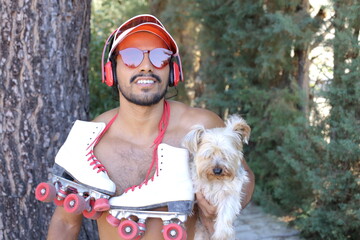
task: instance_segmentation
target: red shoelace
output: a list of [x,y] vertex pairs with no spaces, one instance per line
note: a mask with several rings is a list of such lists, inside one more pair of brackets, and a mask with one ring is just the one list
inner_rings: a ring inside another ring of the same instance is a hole
[[93,149],[94,147],[91,146],[95,146],[100,140],[101,138],[110,127],[115,120],[118,114],[116,114],[109,122],[103,130],[94,140],[88,147],[86,150],[90,149],[89,153],[85,156],[89,156],[88,161],[90,161],[90,166],[93,166],[94,171],[97,167],[98,168],[97,173],[102,172],[107,172],[106,168],[104,166],[96,157],[93,151]]
[[[141,184],[132,186],[133,187],[126,188],[124,192],[126,193],[130,190],[134,191],[136,187],[137,188],[141,189],[142,186],[147,184],[149,180],[153,181],[155,176],[158,176],[158,157],[157,152],[159,144],[161,143],[163,139],[169,122],[170,112],[170,107],[167,101],[164,101],[164,108],[162,117],[158,125],[159,134],[155,140],[154,141],[152,147],[154,147],[153,152],[153,157],[152,162],[147,172],[146,178],[145,179]],[[149,179],[151,172],[155,165],[156,169],[156,172],[155,172],[153,177]]]
[[86,161],[90,161],[90,166],[93,166],[93,170],[98,169],[97,172],[98,173],[102,171],[104,172],[108,172],[107,171],[104,166],[96,157],[94,154],[93,150],[89,150],[91,151],[85,156],[89,156],[88,160]]

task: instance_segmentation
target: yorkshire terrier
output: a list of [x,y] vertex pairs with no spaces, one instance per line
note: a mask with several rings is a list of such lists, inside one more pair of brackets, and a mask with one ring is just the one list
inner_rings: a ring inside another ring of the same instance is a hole
[[241,204],[244,194],[242,191],[243,185],[249,181],[247,174],[243,167],[244,156],[243,155],[243,143],[248,143],[251,129],[244,119],[236,115],[231,115],[226,122],[226,127],[222,128],[205,129],[204,126],[198,125],[193,126],[192,130],[184,137],[183,146],[188,149],[192,158],[191,166],[192,170],[192,178],[194,186],[194,190],[203,194],[206,200],[217,208],[217,214],[214,225],[214,232],[211,236],[202,224],[199,219],[197,220],[195,236],[195,240],[204,240],[208,239],[215,240],[231,240],[235,239],[235,232],[233,223],[242,208]]

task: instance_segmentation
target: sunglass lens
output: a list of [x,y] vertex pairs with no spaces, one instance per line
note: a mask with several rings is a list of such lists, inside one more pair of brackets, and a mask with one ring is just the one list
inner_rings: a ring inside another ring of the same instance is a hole
[[144,56],[142,51],[136,48],[126,48],[126,49],[119,51],[119,53],[121,56],[122,60],[127,67],[134,68],[138,67],[141,63],[143,59],[143,55]]
[[162,48],[157,48],[150,51],[149,56],[151,63],[157,68],[162,68],[168,64],[170,58],[172,53],[170,50]]

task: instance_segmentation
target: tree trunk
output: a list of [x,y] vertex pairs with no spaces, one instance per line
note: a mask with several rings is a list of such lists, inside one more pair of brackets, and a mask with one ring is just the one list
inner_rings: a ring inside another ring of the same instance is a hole
[[302,44],[302,49],[299,49],[295,50],[295,54],[297,58],[297,82],[299,87],[301,91],[300,95],[303,96],[303,104],[302,109],[301,109],[306,117],[310,116],[309,115],[309,97],[310,91],[309,93],[310,83],[309,72],[310,62],[308,58],[309,54],[309,46],[304,44],[303,46]]
[[[301,109],[306,117],[310,116],[309,115],[309,96],[310,92],[309,91],[310,79],[309,74],[310,60],[308,59],[310,51],[310,41],[305,43],[300,44],[295,51],[295,55],[297,62],[297,71],[296,76],[298,85],[301,91],[300,95],[304,96],[303,97],[303,105]],[[300,25],[303,19],[309,19],[310,11],[310,4],[308,0],[302,0],[300,5],[298,5],[298,10],[295,15],[296,22]]]
[[[54,204],[47,204],[37,201],[34,196],[34,190],[37,184],[49,179],[55,155],[66,138],[73,121],[77,119],[88,120],[88,63],[90,32],[90,0],[81,1],[61,0],[57,1],[41,0],[18,1],[8,0],[1,0],[0,7],[0,138],[0,239],[45,239],[50,218],[54,208]],[[82,230],[81,239],[97,239],[93,229],[91,233]],[[84,228],[94,228],[92,222],[88,221]]]

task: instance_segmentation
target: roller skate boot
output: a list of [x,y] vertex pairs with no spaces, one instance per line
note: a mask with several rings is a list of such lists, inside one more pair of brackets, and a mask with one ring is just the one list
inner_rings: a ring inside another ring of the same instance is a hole
[[55,157],[55,163],[52,170],[52,176],[51,183],[40,183],[35,190],[35,194],[37,199],[44,202],[49,202],[53,201],[57,206],[64,206],[65,210],[71,213],[79,214],[83,213],[86,218],[96,219],[101,216],[102,211],[107,211],[110,207],[108,200],[115,192],[116,186],[109,178],[105,168],[95,156],[93,151],[94,147],[101,137],[105,127],[105,123],[88,122],[77,120],[74,124],[65,142]]
[[[127,189],[122,195],[110,198],[109,202],[111,208],[107,217],[107,221],[113,226],[118,228],[118,232],[121,237],[125,239],[138,239],[145,233],[146,227],[146,219],[150,217],[153,218],[161,218],[163,222],[163,234],[166,239],[175,239],[179,240],[186,239],[186,232],[183,225],[189,215],[192,211],[194,200],[194,192],[189,169],[189,157],[187,149],[177,148],[161,143],[158,147],[157,155],[158,157],[157,170],[152,178],[140,184]],[[153,209],[166,206],[169,211],[150,211]],[[131,219],[140,219],[136,222]]]

